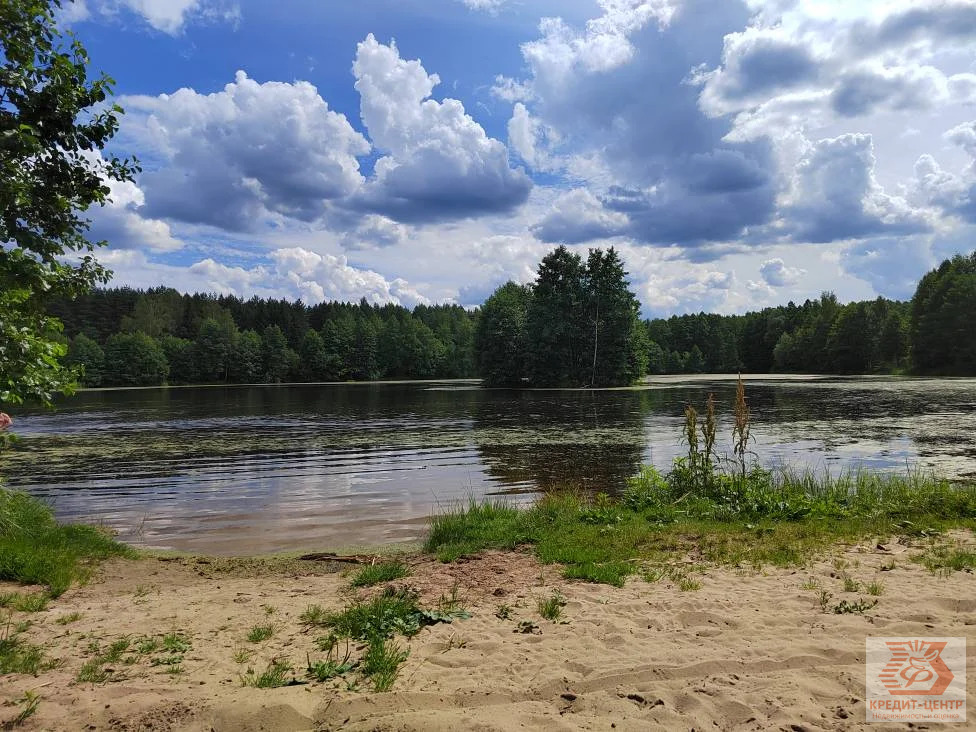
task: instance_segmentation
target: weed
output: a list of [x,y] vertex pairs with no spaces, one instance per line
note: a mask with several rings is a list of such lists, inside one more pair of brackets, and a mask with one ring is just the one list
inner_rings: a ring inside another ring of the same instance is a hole
[[109,672],[105,669],[100,658],[94,658],[86,662],[81,668],[76,678],[78,682],[87,683],[102,683],[109,680],[110,676]]
[[313,604],[307,606],[299,617],[299,621],[304,625],[309,627],[316,626],[323,626],[327,625],[327,620],[330,614],[318,604]]
[[277,627],[273,624],[268,624],[266,625],[257,625],[252,627],[249,631],[246,637],[248,642],[253,643],[258,643],[263,642],[271,638],[276,631]]
[[344,652],[340,659],[338,648],[338,640],[333,635],[329,638],[330,644],[326,648],[324,643],[319,645],[320,649],[326,651],[327,657],[323,660],[312,662],[307,653],[307,669],[306,676],[320,682],[341,676],[357,667],[358,662],[351,660],[351,653],[348,639],[346,642]]
[[677,579],[677,584],[680,591],[697,591],[702,587],[701,582],[688,576]]
[[274,658],[268,664],[266,668],[261,674],[257,674],[253,668],[248,668],[245,674],[240,675],[242,686],[265,689],[282,687],[294,683],[287,678],[288,674],[292,671],[292,667],[285,661],[279,658]]
[[148,585],[144,585],[140,584],[135,589],[133,594],[135,598],[144,598],[148,596],[152,588]]
[[580,564],[571,564],[565,567],[562,575],[567,579],[575,579],[595,583],[607,584],[623,588],[627,576],[633,573],[634,569],[631,563],[619,561],[610,562],[588,562]]
[[[321,624],[333,629],[337,636],[367,641],[377,638],[386,639],[397,633],[409,636],[415,635],[422,627],[442,622],[450,623],[455,619],[464,619],[470,617],[469,613],[462,609],[426,610],[419,606],[417,593],[409,589],[388,587],[382,594],[364,602],[356,602],[340,612],[327,613]],[[442,599],[444,608],[450,606],[458,599]]]
[[558,591],[554,591],[548,598],[540,598],[538,602],[538,611],[541,617],[552,622],[556,622],[562,615],[562,610],[566,605],[566,600]]
[[84,616],[79,612],[75,611],[66,615],[64,615],[56,619],[56,622],[60,625],[67,625],[75,622],[79,620]]
[[400,648],[394,641],[375,637],[370,640],[362,661],[361,667],[362,673],[372,681],[374,688],[377,692],[385,692],[391,688],[399,672],[399,668],[407,659],[409,652]]
[[16,716],[3,724],[0,728],[5,729],[12,729],[21,725],[36,713],[42,697],[34,691],[28,690],[15,703],[21,708]]
[[407,565],[399,561],[389,561],[362,567],[355,575],[349,584],[353,587],[367,587],[402,578],[408,576],[409,572]]
[[0,631],[0,675],[11,673],[37,675],[41,672],[53,667],[53,663],[45,661],[43,651],[40,647],[22,640],[18,631],[12,628],[9,620]]
[[182,665],[178,664],[174,664],[172,665],[168,665],[165,670],[165,673],[174,676],[180,675],[184,673],[184,669]]
[[242,647],[235,651],[233,659],[238,664],[243,664],[250,661],[254,654],[252,650]]
[[445,653],[456,648],[467,648],[467,640],[460,636],[453,633],[448,640],[442,653]]
[[885,591],[885,586],[883,582],[877,581],[873,581],[867,585],[866,588],[867,593],[872,596],[878,596],[882,595]]
[[818,581],[814,578],[810,578],[802,583],[799,588],[802,590],[806,590],[810,591],[817,590],[821,589]]
[[266,615],[269,616],[274,615],[277,611],[277,607],[270,605],[261,605]]
[[502,620],[509,620],[512,616],[513,610],[508,604],[502,604],[497,607],[494,616]]
[[842,578],[843,586],[843,591],[853,593],[860,591],[860,583],[845,573]]
[[854,602],[850,602],[843,600],[831,609],[834,614],[860,614],[874,607],[878,604],[878,600],[869,601],[864,599],[860,599]]
[[845,559],[840,557],[835,557],[832,562],[834,569],[840,571],[847,568],[849,566],[849,562]]
[[911,557],[914,561],[919,562],[931,572],[947,576],[954,571],[963,571],[972,572],[976,567],[976,551],[943,545],[936,545],[927,549],[924,553]]
[[537,624],[529,620],[524,620],[519,622],[519,623],[513,631],[514,633],[525,634],[540,634],[541,632]]
[[643,570],[641,575],[643,580],[648,583],[655,583],[661,580],[665,575],[665,571],[659,567],[648,567]]
[[822,612],[827,613],[829,608],[829,604],[833,596],[833,594],[825,590],[821,590],[819,594],[819,604]]
[[162,647],[159,639],[155,637],[148,637],[135,640],[135,649],[138,654],[143,655],[148,655],[157,651]]
[[184,634],[177,632],[172,632],[163,636],[161,643],[163,649],[171,653],[184,653],[190,650],[192,646],[190,639]]

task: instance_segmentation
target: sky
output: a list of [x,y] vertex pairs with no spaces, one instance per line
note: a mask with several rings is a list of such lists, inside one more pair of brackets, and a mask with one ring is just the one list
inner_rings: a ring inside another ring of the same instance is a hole
[[976,0],[360,0],[79,0],[64,3],[59,20],[88,48],[93,70],[110,74],[125,115],[106,155],[135,155],[143,169],[133,182],[112,183],[111,204],[88,211],[92,237],[110,242],[98,258],[116,273],[112,284],[295,299],[311,304],[327,300],[477,305],[507,280],[531,282],[540,259],[559,243],[579,252],[612,246],[621,253],[646,317],[701,311],[735,313],[815,297],[829,289],[842,301],[911,297],[919,277],[947,256],[976,249]]

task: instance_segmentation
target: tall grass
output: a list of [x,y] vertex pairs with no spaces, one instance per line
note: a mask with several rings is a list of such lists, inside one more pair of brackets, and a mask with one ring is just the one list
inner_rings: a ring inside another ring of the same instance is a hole
[[812,471],[751,469],[748,473],[715,474],[706,482],[679,467],[665,477],[649,466],[634,478],[619,500],[600,495],[594,502],[578,495],[549,494],[526,509],[495,503],[472,503],[433,518],[424,550],[446,561],[487,549],[506,549],[529,544],[543,563],[564,563],[566,577],[622,586],[627,576],[639,570],[641,559],[654,559],[675,551],[692,551],[704,560],[732,564],[801,565],[835,540],[933,533],[954,527],[976,527],[976,486],[952,483],[914,470],[901,475],[851,471],[836,476]]
[[123,556],[135,554],[131,549],[115,541],[105,532],[95,527],[80,525],[65,525],[57,523],[49,506],[25,493],[0,488],[0,579],[11,580],[27,584],[45,585],[52,596],[59,596],[74,582],[84,579],[87,573],[86,563],[114,556]]

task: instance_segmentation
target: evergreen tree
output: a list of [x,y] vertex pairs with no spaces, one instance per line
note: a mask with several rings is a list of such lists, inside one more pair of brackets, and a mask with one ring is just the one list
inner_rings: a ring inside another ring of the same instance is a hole
[[482,307],[474,337],[474,346],[479,374],[487,386],[520,386],[526,373],[525,359],[527,346],[526,339],[526,320],[529,303],[532,296],[530,288],[510,281],[494,291]]
[[303,379],[310,381],[320,381],[329,380],[329,374],[330,366],[328,356],[322,336],[314,330],[308,329],[303,337],[299,352],[299,370]]
[[298,354],[288,347],[288,342],[281,328],[276,325],[267,326],[262,336],[262,350],[265,375],[267,381],[273,383],[279,383],[286,380],[289,375],[298,365],[299,359]]
[[635,328],[639,326],[639,304],[635,296],[628,288],[623,263],[612,246],[606,253],[599,249],[590,250],[583,279],[587,325],[584,335],[584,342],[588,363],[583,375],[588,376],[585,383],[595,386],[613,386],[629,384],[644,375],[647,360],[638,355],[639,345],[635,340]]
[[923,373],[938,373],[954,375],[976,375],[976,328],[973,323],[976,316],[976,251],[966,257],[958,255],[942,262],[940,266],[921,278],[912,302],[911,323],[912,357],[916,369]]
[[214,318],[208,318],[202,321],[194,345],[196,356],[197,373],[200,379],[206,382],[223,381],[228,380],[228,370],[233,349],[237,336],[236,326],[228,315],[220,319]]
[[586,362],[586,334],[589,329],[585,315],[586,295],[584,288],[584,268],[581,258],[561,246],[545,256],[540,264],[526,316],[527,372],[531,384],[547,386],[580,386],[589,381],[589,371],[585,370]]
[[189,384],[196,383],[199,379],[199,374],[197,368],[197,352],[194,342],[189,340],[170,335],[163,335],[158,341],[165,354],[169,367],[168,382],[172,384]]

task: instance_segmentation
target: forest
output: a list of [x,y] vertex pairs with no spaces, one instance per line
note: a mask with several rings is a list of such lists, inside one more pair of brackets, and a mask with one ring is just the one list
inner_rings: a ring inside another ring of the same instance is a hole
[[510,282],[499,287],[479,309],[467,310],[457,305],[417,306],[411,310],[398,305],[329,302],[311,306],[295,301],[181,293],[171,289],[99,289],[72,299],[55,299],[48,313],[64,322],[68,364],[82,367],[84,385],[95,386],[483,377],[488,385],[605,386],[631,383],[645,374],[807,372],[831,374],[906,373],[976,376],[976,253],[950,259],[922,277],[912,301],[874,300],[841,304],[833,294],[741,315],[693,314],[639,321],[639,302],[628,288],[626,273],[615,250],[591,250],[586,261],[560,246],[541,261],[536,281],[528,286]]

